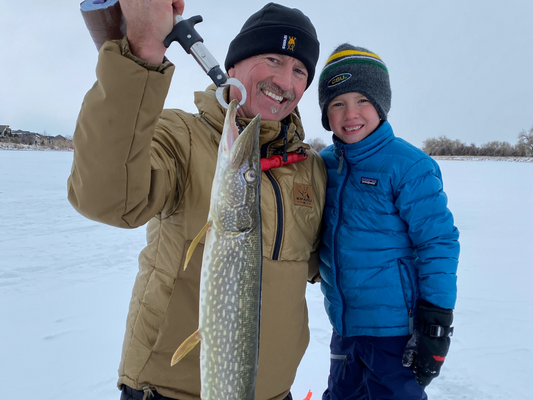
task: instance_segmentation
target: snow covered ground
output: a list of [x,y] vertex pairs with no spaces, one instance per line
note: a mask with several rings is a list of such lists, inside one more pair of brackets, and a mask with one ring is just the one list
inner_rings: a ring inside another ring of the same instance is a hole
[[[119,393],[115,386],[128,305],[137,267],[137,256],[144,244],[144,229],[122,230],[92,222],[77,214],[67,202],[66,183],[73,155],[69,152],[0,151],[0,386],[5,396],[21,399],[62,400],[118,400]],[[439,378],[428,389],[430,399],[457,400],[532,400],[533,348],[533,302],[531,253],[533,224],[533,165],[529,163],[506,163],[491,161],[454,161],[440,160],[450,207],[460,230],[462,250],[459,269],[459,296],[456,309],[455,332],[450,353]],[[330,326],[322,306],[322,296],[318,285],[309,285],[308,294],[312,339],[293,388],[294,400],[303,399],[309,389],[314,392],[313,399],[319,400],[326,384],[329,366],[329,348]]]

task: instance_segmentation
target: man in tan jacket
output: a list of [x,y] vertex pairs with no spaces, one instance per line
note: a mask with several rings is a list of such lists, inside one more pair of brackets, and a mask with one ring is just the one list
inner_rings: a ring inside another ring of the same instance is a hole
[[[219,142],[226,111],[215,99],[215,85],[194,94],[198,113],[193,115],[180,110],[162,110],[175,67],[165,57],[164,39],[173,27],[174,15],[183,12],[183,0],[122,0],[121,5],[128,23],[128,37],[121,40],[106,42],[100,50],[97,68],[97,81],[84,100],[74,136],[75,154],[68,189],[69,202],[87,218],[122,228],[134,228],[147,224],[147,245],[139,256],[139,269],[131,299],[119,372],[118,386],[122,389],[122,399],[167,399],[200,400],[199,345],[175,366],[169,367],[174,350],[198,327],[199,285],[203,243],[199,244],[186,271],[182,269],[186,252],[191,242],[206,222]],[[326,175],[321,158],[303,142],[304,133],[296,106],[313,79],[320,46],[313,25],[301,11],[270,3],[249,18],[230,46],[225,64],[229,76],[239,79],[248,91],[247,101],[238,111],[238,125],[245,126],[256,114],[261,113],[261,151],[263,159],[278,154],[308,151],[309,157],[305,160],[263,172],[261,194],[263,237],[263,269],[261,330],[256,399],[291,399],[290,388],[309,340],[308,320],[305,293],[307,280],[313,280],[318,270],[316,254],[325,194]],[[226,101],[240,97],[240,92],[233,85],[225,93]]]

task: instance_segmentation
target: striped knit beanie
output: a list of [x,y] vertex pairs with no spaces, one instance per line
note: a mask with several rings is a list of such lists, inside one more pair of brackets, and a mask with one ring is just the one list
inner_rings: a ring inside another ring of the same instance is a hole
[[379,56],[362,47],[357,47],[344,43],[336,48],[326,62],[319,79],[319,105],[322,111],[322,124],[326,130],[331,131],[327,114],[329,103],[336,97],[345,93],[356,92],[366,96],[375,108],[380,118],[385,121],[391,105],[391,91],[388,71],[386,66]]

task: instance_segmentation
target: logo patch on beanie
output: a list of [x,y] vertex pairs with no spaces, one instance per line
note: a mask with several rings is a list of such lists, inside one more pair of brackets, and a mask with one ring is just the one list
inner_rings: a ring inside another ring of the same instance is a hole
[[293,52],[295,51],[296,43],[297,38],[292,36],[284,35],[282,47],[283,50],[291,51]]
[[348,73],[345,73],[338,75],[333,78],[329,81],[327,85],[328,87],[332,87],[342,83],[348,80],[352,77],[352,74]]

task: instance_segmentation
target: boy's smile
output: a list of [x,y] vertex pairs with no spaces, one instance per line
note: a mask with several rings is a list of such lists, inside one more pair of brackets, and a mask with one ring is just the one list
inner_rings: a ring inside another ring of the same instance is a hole
[[329,104],[327,111],[330,126],[335,135],[341,140],[348,144],[359,142],[368,136],[379,126],[380,120],[379,116],[375,108],[372,104],[364,95],[354,92],[349,92],[336,97]]

